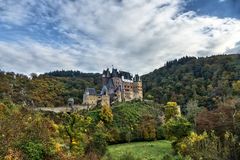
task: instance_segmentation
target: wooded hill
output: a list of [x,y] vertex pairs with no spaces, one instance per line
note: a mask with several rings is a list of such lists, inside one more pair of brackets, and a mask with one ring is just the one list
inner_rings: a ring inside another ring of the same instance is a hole
[[[142,76],[144,91],[144,97],[147,99],[152,99],[160,103],[165,104],[169,101],[175,101],[183,107],[191,100],[198,100],[198,105],[211,109],[216,107],[216,102],[230,96],[240,95],[240,55],[219,55],[204,58],[186,57],[168,62],[162,67],[148,74]],[[82,103],[82,97],[86,87],[94,87],[99,91],[101,87],[101,74],[97,73],[83,73],[79,71],[65,71],[54,71],[37,76],[36,74],[32,74],[30,78],[24,75],[18,74],[11,72],[0,72],[0,101],[9,101],[18,104],[23,104],[31,106],[44,107],[53,107],[65,105],[68,98],[72,96],[75,100],[75,103],[79,104]]]
[[199,106],[207,107],[208,109],[212,109],[216,107],[216,103],[230,96],[240,95],[240,54],[234,55],[220,55],[203,58],[189,57],[185,57],[168,62],[161,68],[157,69],[150,73],[142,76],[144,87],[145,98],[152,99],[160,103],[166,104],[166,102],[171,101],[175,101],[179,104],[184,107],[189,100],[197,100]]
[[100,88],[101,79],[100,74],[86,73],[82,73],[78,71],[56,71],[37,76],[36,74],[32,74],[30,78],[24,75],[18,74],[11,72],[0,72],[0,101],[7,102],[12,102],[16,104],[21,104],[36,107],[57,107],[61,106],[66,105],[67,99],[71,97],[74,97],[76,105],[82,103],[82,98],[84,91],[86,87],[93,87]]

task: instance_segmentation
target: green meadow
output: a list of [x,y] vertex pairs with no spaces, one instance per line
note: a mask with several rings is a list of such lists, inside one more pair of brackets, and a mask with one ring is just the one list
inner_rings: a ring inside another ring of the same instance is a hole
[[171,142],[164,140],[160,140],[162,141],[143,142],[126,143],[124,144],[110,145],[108,148],[108,154],[106,155],[110,155],[114,160],[118,160],[123,155],[129,153],[135,157],[136,158],[142,160],[161,160],[165,154],[171,154],[172,152],[171,146]]

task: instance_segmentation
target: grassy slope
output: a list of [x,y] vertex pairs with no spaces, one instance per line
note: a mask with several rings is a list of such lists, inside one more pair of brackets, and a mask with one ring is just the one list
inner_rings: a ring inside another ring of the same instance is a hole
[[164,140],[160,140],[162,141],[144,142],[139,142],[122,144],[112,145],[109,146],[109,150],[108,152],[110,153],[111,157],[114,157],[114,159],[118,159],[121,155],[127,152],[131,152],[134,156],[139,158],[143,160],[161,160],[165,154],[171,154],[172,151],[171,146],[171,142]]

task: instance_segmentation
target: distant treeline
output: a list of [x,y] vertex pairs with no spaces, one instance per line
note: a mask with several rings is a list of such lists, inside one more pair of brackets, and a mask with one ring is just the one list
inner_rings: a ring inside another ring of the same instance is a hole
[[59,71],[61,70],[56,70],[58,71],[53,71],[48,73],[42,74],[45,75],[57,77],[79,77],[83,78],[92,77],[96,77],[96,76],[101,74],[96,73],[84,73],[79,71],[69,70],[67,71],[63,70]]

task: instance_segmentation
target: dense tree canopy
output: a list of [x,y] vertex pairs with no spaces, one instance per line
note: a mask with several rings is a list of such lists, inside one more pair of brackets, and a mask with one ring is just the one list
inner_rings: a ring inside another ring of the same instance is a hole
[[[175,101],[184,108],[190,100],[198,101],[198,107],[206,107],[210,110],[216,108],[217,102],[222,100],[226,97],[240,95],[239,83],[240,77],[240,55],[219,55],[205,58],[185,57],[178,60],[174,60],[166,63],[164,67],[157,69],[150,73],[142,76],[145,98],[149,99],[153,99],[157,102],[164,104],[169,101]],[[30,78],[24,75],[18,74],[11,72],[0,72],[0,99],[13,102],[17,104],[22,104],[26,105],[44,107],[59,106],[64,105],[69,97],[73,97],[77,104],[82,102],[82,96],[86,87],[96,87],[98,91],[101,86],[101,75],[97,73],[83,73],[79,71],[65,71],[55,71],[43,74],[38,76],[33,73]]]
[[155,101],[164,104],[169,101],[175,101],[182,106],[186,106],[187,102],[191,100],[197,100],[200,107],[206,107],[211,110],[216,107],[218,101],[222,101],[226,97],[228,97],[236,95],[240,95],[239,89],[240,69],[240,55],[218,55],[204,58],[188,57],[184,57],[178,60],[174,60],[166,63],[164,67],[157,69],[150,73],[143,76],[142,77],[144,88],[145,97],[147,98],[153,96]]
[[56,71],[37,76],[36,74],[31,74],[31,78],[24,75],[6,72],[0,72],[0,100],[5,101],[13,102],[16,104],[21,104],[36,107],[57,107],[65,105],[68,98],[73,97],[76,103],[78,104],[82,102],[82,98],[84,91],[86,87],[95,87],[99,90],[101,82],[100,74],[86,73],[82,73],[78,71]]

